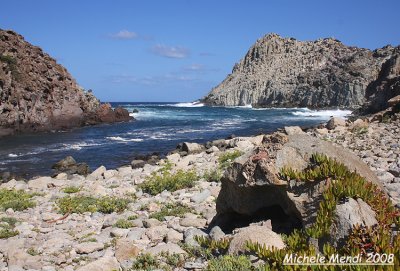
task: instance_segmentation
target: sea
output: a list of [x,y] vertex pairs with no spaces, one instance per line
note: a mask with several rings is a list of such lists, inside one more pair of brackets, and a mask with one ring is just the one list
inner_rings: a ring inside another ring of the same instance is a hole
[[285,126],[312,126],[326,121],[332,116],[338,116],[345,117],[352,112],[347,110],[312,110],[305,108],[254,108],[250,106],[234,107],[211,107],[196,103],[129,103],[111,103],[113,107],[122,106],[132,113],[135,108],[139,112],[130,114],[136,119],[130,122],[100,125],[78,128],[66,131],[16,135],[0,138],[0,172],[9,172],[27,178],[53,174],[51,166],[58,161],[70,155],[74,157],[77,162],[86,162],[92,170],[102,165],[109,169],[129,164],[136,156],[157,153],[162,156],[175,149],[180,142],[196,142],[201,143],[230,136],[247,136],[272,132]]

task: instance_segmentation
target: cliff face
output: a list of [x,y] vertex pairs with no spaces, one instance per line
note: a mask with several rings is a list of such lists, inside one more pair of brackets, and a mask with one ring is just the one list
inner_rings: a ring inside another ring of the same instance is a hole
[[[25,41],[23,37],[12,31],[5,31],[0,29],[0,135],[9,134],[15,131],[21,132],[30,131],[42,131],[69,128],[89,124],[95,124],[104,121],[99,117],[99,113],[115,115],[114,111],[109,108],[101,107],[99,101],[93,94],[86,92],[78,85],[65,68],[60,65],[40,48],[32,45]],[[125,116],[115,121],[128,120],[130,115],[124,112]]]
[[297,106],[314,108],[333,107],[339,106],[353,108],[358,107],[366,101],[366,89],[378,76],[382,66],[392,55],[396,49],[390,46],[375,51],[354,47],[346,46],[334,39],[322,39],[315,41],[299,41],[292,38],[283,38],[275,34],[269,34],[257,41],[250,49],[244,58],[234,66],[232,73],[203,99],[206,104],[213,105],[234,106],[250,104],[257,107],[293,107]]

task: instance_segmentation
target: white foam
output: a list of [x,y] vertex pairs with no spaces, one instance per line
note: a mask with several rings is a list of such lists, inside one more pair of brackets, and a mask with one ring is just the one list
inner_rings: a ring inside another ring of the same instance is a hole
[[19,156],[16,154],[11,153],[7,155],[9,156],[8,157],[14,158]]
[[203,103],[195,102],[188,102],[184,103],[180,103],[174,104],[170,104],[170,106],[181,107],[203,107],[204,105]]
[[323,118],[336,117],[345,117],[351,114],[353,112],[349,110],[339,110],[341,109],[333,110],[316,110],[302,109],[302,111],[296,111],[291,113],[296,116],[311,117]]
[[108,139],[113,141],[128,142],[140,142],[144,140],[139,138],[134,138],[128,139],[130,138],[125,138],[117,136],[112,136],[114,137],[105,137]]

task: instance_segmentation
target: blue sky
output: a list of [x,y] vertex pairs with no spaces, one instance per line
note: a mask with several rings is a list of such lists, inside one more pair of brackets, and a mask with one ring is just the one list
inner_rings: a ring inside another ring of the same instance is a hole
[[65,1],[43,0],[28,1],[12,0],[1,3],[2,13],[0,17],[0,28],[14,30],[23,35],[27,41],[42,48],[68,69],[81,86],[87,89],[92,89],[97,97],[104,101],[190,101],[202,97],[230,73],[234,64],[240,60],[255,41],[267,33],[274,32],[286,37],[292,37],[302,40],[312,40],[324,37],[334,37],[349,45],[374,49],[389,44],[400,45],[400,32],[398,12],[400,8],[400,0],[362,1],[355,0],[337,1],[318,0],[308,1],[268,0],[231,1],[187,0],[107,1],[73,0]]

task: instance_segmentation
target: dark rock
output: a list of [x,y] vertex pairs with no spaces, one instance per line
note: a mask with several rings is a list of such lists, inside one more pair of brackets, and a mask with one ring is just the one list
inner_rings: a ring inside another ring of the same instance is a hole
[[139,113],[139,110],[138,109],[134,109],[133,108],[132,113]]
[[69,174],[77,174],[85,176],[89,174],[90,170],[89,166],[85,163],[77,163],[73,157],[71,156],[67,156],[67,157],[61,160],[52,166],[52,167],[56,172],[56,174],[63,172]]
[[[127,111],[120,109],[112,110],[106,106],[101,107],[100,102],[91,92],[87,92],[79,86],[66,69],[39,48],[25,41],[23,37],[12,31],[0,30],[0,136],[8,135],[18,132],[26,132],[47,131],[64,129],[103,122],[126,121],[131,119]],[[101,115],[104,109],[107,111],[105,115]]]
[[141,160],[132,160],[131,162],[131,166],[133,169],[140,168],[141,168],[146,164],[145,161]]
[[52,166],[52,169],[56,169],[63,170],[75,165],[76,165],[76,163],[75,159],[71,156],[67,156],[67,157],[61,160]]

